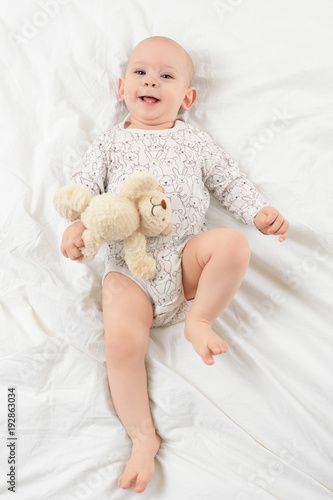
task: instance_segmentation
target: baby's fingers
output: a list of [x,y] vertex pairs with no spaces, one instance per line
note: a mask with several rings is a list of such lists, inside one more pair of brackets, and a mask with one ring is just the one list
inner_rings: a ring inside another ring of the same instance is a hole
[[289,222],[286,220],[285,219],[282,225],[278,234],[281,234],[279,241],[282,242],[287,238],[288,234]]
[[78,260],[82,255],[82,254],[81,250],[77,247],[73,241],[72,242],[64,241],[61,245],[61,252],[64,256],[65,257],[70,259],[71,260]]
[[68,250],[67,253],[68,253],[68,257],[72,260],[78,260],[82,255],[82,253],[80,249],[74,244],[72,244]]
[[280,236],[279,241],[281,242],[285,241],[286,237],[287,239],[288,234],[288,230],[286,231]]
[[280,234],[281,234],[280,229],[282,228],[284,221],[284,219],[281,214],[278,213],[274,220],[273,220],[271,224],[268,225],[267,234],[271,235]]
[[68,258],[68,255],[66,250],[64,246],[63,245],[62,243],[60,249],[63,256],[67,258]]
[[82,237],[78,235],[74,235],[73,240],[74,245],[78,248],[80,248],[84,247],[84,243]]
[[264,222],[264,223],[267,228],[269,227],[274,223],[275,223],[280,214],[278,213],[280,212],[273,210],[275,211],[270,211],[266,216]]

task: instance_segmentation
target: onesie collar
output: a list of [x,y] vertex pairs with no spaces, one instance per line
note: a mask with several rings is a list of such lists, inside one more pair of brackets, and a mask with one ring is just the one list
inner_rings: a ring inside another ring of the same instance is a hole
[[130,132],[140,133],[145,135],[149,134],[158,135],[164,135],[172,133],[181,129],[185,127],[186,125],[183,119],[181,118],[177,118],[174,127],[173,127],[169,129],[153,130],[147,129],[138,129],[132,128],[130,129],[124,128],[125,122],[129,120],[130,114],[128,114],[123,121],[118,124],[118,127],[122,130]]

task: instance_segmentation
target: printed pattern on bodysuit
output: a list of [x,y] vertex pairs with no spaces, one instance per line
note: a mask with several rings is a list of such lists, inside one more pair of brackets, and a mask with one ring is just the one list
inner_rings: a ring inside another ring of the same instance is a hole
[[[94,195],[106,192],[120,192],[120,185],[127,176],[136,171],[150,171],[164,188],[171,202],[173,231],[168,237],[147,238],[147,252],[157,259],[157,272],[155,278],[147,282],[146,286],[155,304],[155,327],[159,323],[163,324],[163,318],[172,307],[178,307],[182,296],[181,257],[184,246],[191,237],[206,230],[206,214],[210,201],[209,190],[237,218],[249,225],[253,224],[253,218],[266,203],[264,199],[245,175],[241,173],[236,162],[204,132],[180,120],[176,121],[174,128],[160,131],[129,129],[124,128],[125,121],[101,135],[91,146],[84,158],[82,164],[73,175],[73,182],[85,185]],[[107,242],[106,267],[110,270],[125,266],[122,241]],[[184,311],[178,316],[171,322],[180,321],[184,316]]]

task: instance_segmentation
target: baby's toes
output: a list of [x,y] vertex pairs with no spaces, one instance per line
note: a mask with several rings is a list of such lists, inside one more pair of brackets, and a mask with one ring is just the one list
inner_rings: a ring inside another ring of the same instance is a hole
[[216,343],[209,343],[208,346],[209,350],[214,354],[220,354],[221,352],[221,347]]
[[212,352],[210,351],[208,355],[208,353],[202,356],[202,360],[203,360],[205,364],[210,365],[214,364],[214,360],[212,356]]
[[215,343],[210,343],[209,342],[208,347],[212,353],[213,354],[217,355],[227,351],[228,347],[226,343],[220,342],[213,342]]
[[136,475],[134,474],[133,474],[130,476],[129,476],[125,474],[121,476],[118,481],[118,486],[124,489],[130,488],[129,487],[133,484],[135,484]]
[[228,344],[224,341],[223,340],[219,343],[221,350],[221,352],[224,353],[228,351]]
[[151,479],[151,474],[144,472],[140,472],[137,477],[135,491],[138,493],[142,492],[145,490],[148,483]]

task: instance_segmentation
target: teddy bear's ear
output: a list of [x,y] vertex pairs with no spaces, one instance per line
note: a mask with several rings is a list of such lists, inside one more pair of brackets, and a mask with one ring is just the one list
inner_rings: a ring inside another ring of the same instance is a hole
[[66,186],[60,189],[56,194],[53,201],[56,209],[61,216],[62,217],[68,220],[73,220],[79,216],[85,209],[89,204],[92,196],[88,189],[81,185],[73,185],[69,186]]
[[121,191],[123,195],[133,200],[139,197],[147,191],[151,190],[156,189],[158,185],[156,179],[152,175],[147,172],[137,172],[132,174],[131,174],[126,178],[121,187]]

